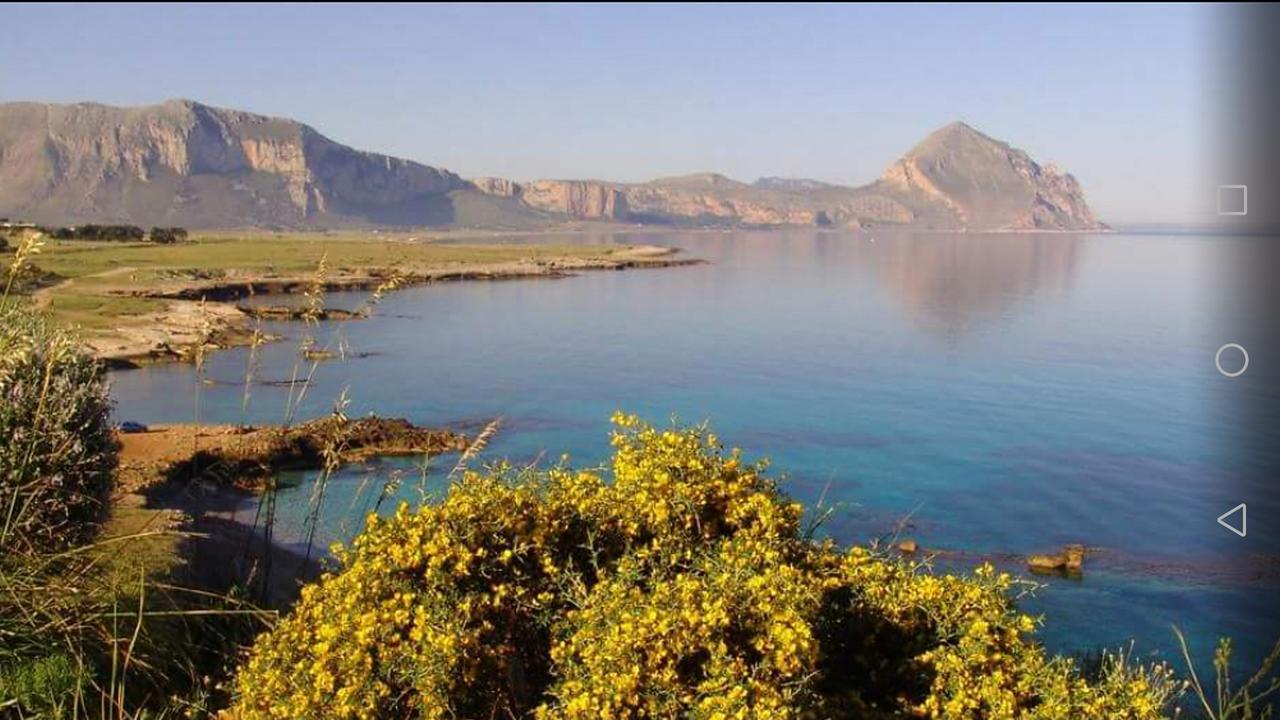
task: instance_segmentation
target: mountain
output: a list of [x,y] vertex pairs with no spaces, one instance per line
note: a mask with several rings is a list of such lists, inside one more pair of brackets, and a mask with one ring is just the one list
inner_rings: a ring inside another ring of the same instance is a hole
[[646,221],[685,224],[760,225],[804,225],[841,227],[907,226],[923,228],[989,230],[1085,230],[1106,228],[1093,215],[1075,178],[1049,165],[1040,166],[1025,153],[957,121],[934,132],[889,167],[879,180],[862,187],[846,187],[808,179],[763,178],[749,185],[715,174],[699,174],[624,186],[628,206],[635,217]]
[[1024,152],[992,138],[961,122],[954,122],[931,134],[885,171],[876,185],[883,192],[924,205],[940,205],[950,210],[959,226],[966,227],[1021,229],[1054,228],[1060,229],[1095,228],[1101,226],[1085,202],[1081,188],[1073,176],[1062,173],[1052,165],[1038,165]]
[[[16,103],[0,104],[0,214],[44,223],[113,222],[195,226],[266,226],[429,225],[465,223],[457,207],[481,204],[489,211],[501,206],[452,172],[397,158],[354,150],[327,138],[309,126],[290,120],[213,107],[186,100],[174,100],[153,106],[125,108],[89,103],[67,105]],[[457,193],[472,193],[479,198],[458,198]]]
[[1077,180],[959,122],[932,133],[867,186],[849,187],[802,179],[763,178],[749,185],[711,172],[632,184],[589,180],[537,180],[523,183],[500,178],[466,180],[449,171],[398,158],[351,149],[302,123],[173,99],[158,105],[127,108],[88,103],[65,105],[29,103],[0,104],[0,215],[49,224],[104,222],[201,227],[282,227],[446,226],[526,229],[579,220],[677,225],[866,227],[890,225],[947,229],[1090,229],[1103,227],[1091,214]]
[[597,181],[569,180],[537,180],[526,183],[517,183],[506,179],[486,177],[472,180],[473,186],[483,192],[501,197],[517,199],[527,207],[556,216],[584,219],[614,221],[627,221],[631,216],[624,193],[613,183]]
[[831,183],[816,180],[801,178],[789,178],[772,176],[758,178],[752,185],[759,188],[792,192],[818,190],[833,187]]

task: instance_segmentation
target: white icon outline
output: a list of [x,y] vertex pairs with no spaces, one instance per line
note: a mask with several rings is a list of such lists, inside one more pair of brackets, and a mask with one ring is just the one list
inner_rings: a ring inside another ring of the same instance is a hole
[[[1240,377],[1248,368],[1249,364],[1249,355],[1246,349],[1242,346],[1236,343],[1227,343],[1220,347],[1215,354],[1215,366],[1219,373],[1228,378]],[[1239,351],[1243,357],[1244,361],[1241,367],[1237,370],[1233,372],[1226,371],[1222,366],[1221,361],[1221,357],[1224,351],[1230,349],[1234,349]]]
[[[1243,216],[1247,215],[1248,207],[1248,193],[1246,185],[1223,185],[1218,186],[1217,199],[1217,206],[1218,214],[1222,216]],[[1223,202],[1224,190],[1239,190],[1240,192],[1242,201],[1240,210],[1223,210]]]
[[[1247,503],[1241,503],[1216,518],[1219,524],[1240,537],[1247,537]],[[1238,528],[1227,523],[1225,519],[1238,512],[1240,513],[1240,527]]]

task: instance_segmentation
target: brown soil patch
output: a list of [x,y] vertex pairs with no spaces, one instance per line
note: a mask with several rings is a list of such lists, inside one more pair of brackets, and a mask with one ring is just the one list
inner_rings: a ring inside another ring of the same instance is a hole
[[420,428],[403,419],[365,418],[346,421],[331,417],[307,422],[291,428],[181,425],[155,426],[142,433],[119,434],[121,448],[116,491],[118,495],[137,493],[167,482],[206,481],[246,489],[258,489],[266,478],[283,469],[319,469],[330,459],[337,463],[353,462],[374,456],[434,454],[465,450],[468,442],[464,435],[448,430]]

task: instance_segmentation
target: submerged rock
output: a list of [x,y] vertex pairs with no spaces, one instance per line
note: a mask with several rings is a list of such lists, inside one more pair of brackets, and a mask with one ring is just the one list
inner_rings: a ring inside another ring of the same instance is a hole
[[336,308],[324,308],[316,310],[303,306],[273,305],[269,306],[256,306],[243,304],[236,307],[248,317],[272,320],[302,320],[306,319],[323,320],[342,320],[361,319],[366,316],[360,312]]
[[314,361],[323,361],[341,358],[341,354],[337,351],[325,349],[306,349],[301,351],[301,355],[304,359]]
[[1054,572],[1074,575],[1078,575],[1082,572],[1085,547],[1079,544],[1072,544],[1064,547],[1061,552],[1050,555],[1032,555],[1027,559],[1028,568],[1034,572]]

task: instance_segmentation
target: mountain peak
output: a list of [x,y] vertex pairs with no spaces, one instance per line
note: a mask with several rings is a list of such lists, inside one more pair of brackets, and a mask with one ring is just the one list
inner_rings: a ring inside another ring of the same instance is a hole
[[949,123],[938,129],[935,133],[952,132],[964,132],[975,133],[983,135],[972,126],[962,120],[957,120]]
[[974,147],[1007,148],[1007,144],[993,138],[963,121],[953,121],[929,134],[913,148],[908,154],[917,154],[946,149],[956,149],[966,146]]
[[1094,218],[1075,179],[1050,165],[1042,166],[1031,159],[1027,153],[986,135],[964,122],[956,121],[934,131],[889,167],[881,177],[880,185],[895,192],[946,208],[962,227],[1014,229],[1091,229],[1105,227]]

